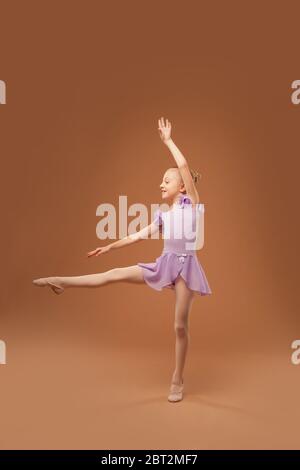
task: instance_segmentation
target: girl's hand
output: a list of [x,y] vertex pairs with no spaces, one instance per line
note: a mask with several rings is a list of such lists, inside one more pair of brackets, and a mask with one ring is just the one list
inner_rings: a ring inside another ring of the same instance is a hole
[[158,128],[160,136],[160,137],[164,143],[167,143],[171,138],[171,124],[167,119],[166,121],[166,125],[165,125],[163,116],[162,118],[158,120]]
[[99,247],[92,251],[87,253],[88,258],[89,257],[93,256],[97,256],[104,253],[108,252],[110,249],[110,245],[106,245],[108,246],[100,247]]

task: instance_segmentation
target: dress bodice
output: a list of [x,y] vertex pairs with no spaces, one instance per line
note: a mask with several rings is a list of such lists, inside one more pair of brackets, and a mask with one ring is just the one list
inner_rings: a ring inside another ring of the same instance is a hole
[[200,203],[193,206],[190,198],[186,195],[181,195],[178,203],[173,204],[172,208],[168,211],[161,211],[161,209],[157,209],[154,215],[154,222],[161,227],[164,243],[163,253],[170,252],[184,255],[187,254],[195,254],[197,247],[201,246],[201,237],[203,237],[203,216],[201,217],[204,213],[204,204]]

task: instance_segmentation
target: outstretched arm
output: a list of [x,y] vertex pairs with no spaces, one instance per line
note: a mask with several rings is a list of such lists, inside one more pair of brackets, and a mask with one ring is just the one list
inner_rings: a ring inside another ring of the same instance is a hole
[[151,235],[157,232],[159,229],[158,225],[156,225],[154,221],[148,225],[139,231],[134,233],[114,242],[107,245],[103,247],[99,247],[92,251],[87,254],[88,257],[95,256],[102,254],[111,250],[112,249],[120,248],[131,244],[139,241],[143,239],[146,239]]
[[186,159],[174,142],[171,138],[171,124],[167,119],[165,125],[163,117],[158,120],[158,127],[161,139],[169,149],[172,154],[174,158],[181,175],[182,179],[184,183],[187,195],[189,195],[193,203],[198,204],[200,200],[198,192],[191,174],[189,166]]

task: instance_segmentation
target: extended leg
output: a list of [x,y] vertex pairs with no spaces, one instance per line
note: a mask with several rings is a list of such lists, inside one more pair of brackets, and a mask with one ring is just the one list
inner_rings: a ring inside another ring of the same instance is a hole
[[137,265],[132,265],[134,266],[118,267],[104,272],[77,276],[60,276],[36,279],[32,282],[37,286],[53,285],[57,286],[57,288],[62,290],[69,287],[98,287],[113,282],[120,282],[143,283],[144,281],[141,267]]

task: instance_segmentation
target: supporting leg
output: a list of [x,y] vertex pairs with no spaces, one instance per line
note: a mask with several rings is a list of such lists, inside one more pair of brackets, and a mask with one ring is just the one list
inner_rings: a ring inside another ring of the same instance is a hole
[[194,297],[194,293],[186,285],[185,281],[179,276],[175,284],[176,299],[175,312],[175,322],[174,326],[176,343],[175,344],[175,370],[172,379],[172,383],[179,385],[182,384],[183,378],[183,372],[188,348],[189,340],[188,318]]

